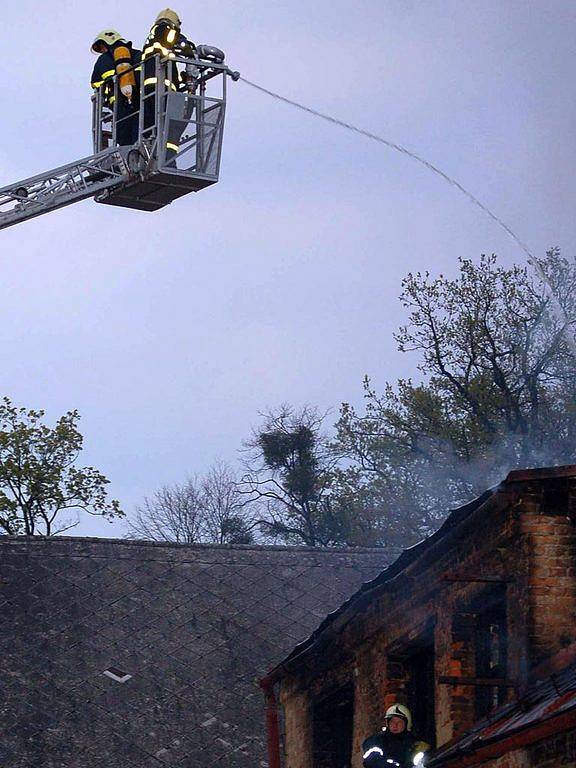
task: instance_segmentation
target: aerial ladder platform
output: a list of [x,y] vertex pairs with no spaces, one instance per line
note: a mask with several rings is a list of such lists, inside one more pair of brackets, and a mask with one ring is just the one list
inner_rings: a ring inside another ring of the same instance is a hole
[[[219,177],[225,114],[227,78],[237,80],[240,76],[225,65],[223,52],[211,46],[197,46],[197,58],[155,56],[155,85],[145,88],[143,76],[138,78],[140,85],[137,108],[127,117],[118,115],[119,85],[117,76],[107,81],[109,89],[107,100],[101,87],[92,98],[93,155],[23,180],[0,189],[0,230],[88,198],[93,198],[100,203],[154,212],[182,196],[216,183]],[[119,124],[124,120],[132,120],[134,144],[119,147],[117,140]],[[172,84],[176,81],[182,84],[177,88]]]

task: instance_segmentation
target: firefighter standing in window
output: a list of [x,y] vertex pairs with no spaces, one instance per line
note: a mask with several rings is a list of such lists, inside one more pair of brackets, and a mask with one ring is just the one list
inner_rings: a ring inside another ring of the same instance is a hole
[[[159,13],[144,45],[142,59],[144,63],[144,130],[150,129],[155,123],[156,119],[155,91],[157,82],[156,69],[157,57],[172,59],[180,56],[188,58],[196,58],[196,46],[181,33],[181,20],[176,12],[168,8]],[[191,71],[189,66],[183,77],[174,62],[166,71],[165,85],[168,93],[186,89],[190,93],[194,93],[197,70]],[[166,145],[166,164],[174,164],[174,158],[179,148],[180,138],[191,115],[191,106],[190,114],[181,116],[185,119],[178,120],[167,115],[169,121]]]
[[381,731],[365,740],[362,745],[363,757],[363,764],[365,768],[413,768],[413,766],[425,766],[425,753],[431,748],[428,744],[417,739],[412,733],[412,718],[410,710],[405,705],[395,704],[388,709],[385,716],[385,726]]
[[114,110],[115,100],[114,76],[118,75],[118,103],[116,109],[117,144],[122,145],[130,145],[138,142],[138,127],[139,91],[138,73],[134,68],[140,64],[141,52],[132,48],[132,43],[125,40],[116,30],[108,29],[99,33],[92,42],[91,51],[99,56],[93,71],[91,83],[93,89],[102,88],[104,105]]

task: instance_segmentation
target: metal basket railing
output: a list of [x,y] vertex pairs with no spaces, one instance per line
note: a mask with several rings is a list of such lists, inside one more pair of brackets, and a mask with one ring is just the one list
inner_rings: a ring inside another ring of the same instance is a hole
[[[133,170],[137,164],[144,174],[159,172],[198,177],[217,182],[219,174],[225,113],[227,76],[238,77],[223,64],[178,56],[169,59],[158,54],[146,62],[147,73],[143,65],[134,66],[138,87],[133,99],[134,108],[128,109],[120,90],[119,77],[115,75],[96,91],[93,97],[92,133],[95,154],[121,143],[128,151],[135,150],[129,161]],[[132,134],[134,141],[126,143],[125,134]],[[149,73],[153,61],[154,76]],[[129,124],[131,130],[121,130]]]

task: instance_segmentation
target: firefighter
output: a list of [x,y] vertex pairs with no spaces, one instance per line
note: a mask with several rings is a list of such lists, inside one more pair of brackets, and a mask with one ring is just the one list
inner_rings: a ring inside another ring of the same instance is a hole
[[91,84],[93,89],[102,88],[104,105],[113,110],[115,102],[114,75],[118,76],[118,101],[116,113],[117,144],[122,145],[131,145],[138,141],[139,80],[138,71],[142,52],[133,48],[131,42],[127,42],[115,29],[105,29],[96,36],[91,46],[91,51],[98,56],[92,75]]
[[[154,96],[157,84],[156,65],[158,57],[171,59],[177,57],[196,58],[196,46],[181,33],[181,21],[176,11],[166,8],[158,14],[144,45],[142,57],[144,72],[144,93],[145,97],[144,116],[144,128],[149,130],[156,123],[156,100]],[[194,81],[195,71],[191,73],[191,67],[187,67],[183,77],[179,71],[177,66],[174,62],[166,71],[165,85],[168,93],[186,89],[193,94],[195,88]],[[179,141],[187,123],[186,119],[182,120],[171,119],[168,125],[166,147],[166,164],[174,164],[174,158],[179,148]]]
[[363,756],[363,764],[365,768],[412,768],[416,766],[425,766],[425,753],[431,748],[428,744],[417,739],[412,733],[412,716],[409,708],[401,704],[395,704],[388,709],[385,716],[385,725],[380,732],[370,737],[364,741],[362,746]]

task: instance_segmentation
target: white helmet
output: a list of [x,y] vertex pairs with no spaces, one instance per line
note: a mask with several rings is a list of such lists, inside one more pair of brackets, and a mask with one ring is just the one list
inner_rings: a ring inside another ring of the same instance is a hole
[[107,46],[112,45],[117,42],[125,39],[120,34],[120,33],[113,29],[104,29],[95,37],[91,47],[91,52],[97,55],[102,51],[97,50],[98,44],[103,43],[107,45]]
[[400,704],[395,704],[387,709],[385,716],[385,721],[394,716],[402,718],[406,723],[406,727],[407,731],[411,731],[412,727],[412,716],[410,710],[407,706]]

